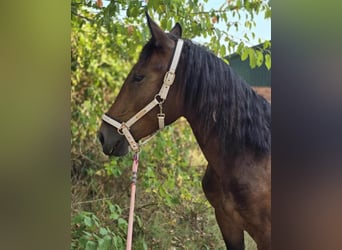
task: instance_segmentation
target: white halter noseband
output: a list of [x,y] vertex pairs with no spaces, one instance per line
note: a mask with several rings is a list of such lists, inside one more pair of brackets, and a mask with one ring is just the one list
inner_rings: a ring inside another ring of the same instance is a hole
[[159,92],[152,101],[132,117],[126,122],[121,123],[112,118],[105,114],[102,116],[102,120],[116,128],[119,133],[125,136],[131,148],[134,152],[138,152],[140,150],[139,145],[135,140],[130,131],[130,127],[134,124],[147,113],[151,110],[156,106],[159,105],[160,109],[160,113],[157,115],[159,127],[159,130],[163,129],[165,124],[164,120],[165,116],[162,109],[162,105],[166,99],[171,85],[172,85],[175,79],[175,73],[180,57],[184,41],[182,39],[178,39],[173,58],[171,65],[168,72],[167,71],[164,77],[163,84]]

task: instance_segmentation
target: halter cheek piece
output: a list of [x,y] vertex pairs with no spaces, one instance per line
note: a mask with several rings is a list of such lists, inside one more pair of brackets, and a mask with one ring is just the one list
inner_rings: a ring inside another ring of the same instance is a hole
[[130,131],[131,126],[135,123],[156,106],[159,105],[160,111],[157,115],[158,120],[159,130],[163,129],[165,124],[165,113],[163,113],[162,105],[167,98],[168,92],[175,79],[175,73],[180,57],[184,41],[182,39],[178,39],[176,47],[174,53],[171,65],[168,72],[167,71],[164,77],[163,84],[158,94],[157,93],[153,100],[137,113],[126,122],[121,123],[117,121],[105,114],[103,114],[102,119],[105,122],[111,125],[116,128],[119,133],[125,136],[131,148],[135,152],[139,152],[139,144],[135,140]]

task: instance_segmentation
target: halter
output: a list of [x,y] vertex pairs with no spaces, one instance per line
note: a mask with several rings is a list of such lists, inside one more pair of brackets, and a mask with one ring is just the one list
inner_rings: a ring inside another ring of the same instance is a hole
[[159,130],[163,129],[165,125],[165,112],[164,114],[162,106],[167,97],[169,90],[175,79],[175,73],[180,57],[184,41],[182,39],[178,39],[171,64],[169,69],[166,73],[164,77],[163,84],[158,94],[156,94],[153,100],[137,113],[127,121],[121,123],[112,118],[105,114],[102,115],[102,120],[116,128],[119,134],[124,135],[128,142],[133,152],[139,152],[140,149],[138,144],[129,130],[132,126],[134,124],[146,114],[156,106],[159,105],[160,111],[157,115],[158,120]]

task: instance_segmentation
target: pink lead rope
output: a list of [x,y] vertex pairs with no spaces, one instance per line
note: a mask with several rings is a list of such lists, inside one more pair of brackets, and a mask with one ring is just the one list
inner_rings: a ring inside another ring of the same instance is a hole
[[129,217],[128,226],[127,241],[126,246],[126,250],[131,250],[132,248],[132,243],[133,223],[134,209],[135,203],[136,183],[137,177],[137,173],[139,161],[139,154],[137,151],[134,155],[133,159],[132,170],[132,178],[131,191],[130,206]]

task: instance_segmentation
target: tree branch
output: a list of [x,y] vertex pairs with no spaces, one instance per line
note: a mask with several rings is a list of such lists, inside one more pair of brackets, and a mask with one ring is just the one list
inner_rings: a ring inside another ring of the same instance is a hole
[[72,14],[86,20],[90,22],[93,22],[94,20],[79,14],[73,11],[71,11]]

